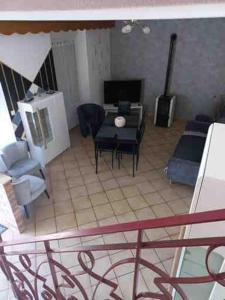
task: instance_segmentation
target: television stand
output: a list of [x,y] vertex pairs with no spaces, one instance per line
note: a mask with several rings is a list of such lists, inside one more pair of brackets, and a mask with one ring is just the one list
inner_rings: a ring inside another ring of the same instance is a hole
[[[139,103],[131,103],[131,113],[133,110],[133,112],[137,111],[139,115],[139,124],[140,124],[142,119],[143,113],[143,105]],[[118,106],[116,106],[113,104],[103,104],[103,107],[105,110],[107,116],[107,113],[112,112],[117,113],[118,111]]]

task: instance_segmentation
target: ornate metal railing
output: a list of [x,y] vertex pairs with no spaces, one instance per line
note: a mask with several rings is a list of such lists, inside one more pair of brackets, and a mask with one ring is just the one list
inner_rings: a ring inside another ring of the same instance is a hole
[[[148,241],[143,240],[144,230],[152,229],[222,221],[225,221],[225,209],[213,211],[140,221],[81,230],[73,232],[61,233],[21,240],[0,242],[0,267],[9,282],[14,295],[18,299],[67,299],[71,300],[80,299],[141,299],[145,298],[152,299],[173,299],[174,290],[180,299],[189,299],[183,288],[187,285],[212,283],[216,282],[225,287],[225,273],[214,273],[209,264],[209,259],[213,251],[218,247],[225,246],[225,236],[202,238],[168,240]],[[142,257],[142,251],[151,251],[157,249],[171,248],[176,249],[185,247],[207,247],[205,259],[207,274],[193,277],[176,277],[172,276],[151,261],[151,255]],[[130,296],[125,296],[121,293],[119,276],[127,272],[117,273],[118,268],[129,266],[129,272],[132,272],[132,278],[127,285],[127,289],[131,291]],[[120,233],[128,232],[137,232],[132,237],[136,241],[129,242],[101,243],[101,238],[110,234],[112,238]],[[153,277],[154,290],[150,288],[150,282],[146,281],[147,290],[141,290],[139,275],[144,270],[151,272]],[[105,263],[105,258],[119,253],[118,257],[122,257],[120,253],[129,251],[129,257],[121,258],[116,261],[107,260],[111,265]],[[100,293],[104,290],[105,294]]]

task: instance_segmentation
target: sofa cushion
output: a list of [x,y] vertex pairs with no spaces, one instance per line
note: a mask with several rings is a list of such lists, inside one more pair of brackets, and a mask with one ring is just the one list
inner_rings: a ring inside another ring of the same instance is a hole
[[177,145],[174,153],[173,156],[174,157],[181,159],[200,163],[201,160],[206,138],[205,137],[188,135],[182,135]]

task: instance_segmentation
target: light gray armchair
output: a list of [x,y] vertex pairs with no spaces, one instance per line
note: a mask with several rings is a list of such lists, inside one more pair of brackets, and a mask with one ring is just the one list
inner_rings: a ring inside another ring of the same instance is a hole
[[0,150],[0,172],[2,172],[12,177],[17,178],[26,174],[31,174],[37,172],[35,171],[40,171],[42,177],[45,179],[40,163],[36,160],[29,157],[28,146],[26,141],[17,141],[19,142],[12,143],[6,146]]
[[35,176],[29,175],[25,175],[17,179],[12,179],[12,183],[16,198],[18,205],[20,205],[24,207],[25,213],[27,218],[29,218],[29,214],[28,212],[27,205],[36,200],[44,191],[47,196],[49,199],[49,194],[48,194],[45,181],[41,178]]

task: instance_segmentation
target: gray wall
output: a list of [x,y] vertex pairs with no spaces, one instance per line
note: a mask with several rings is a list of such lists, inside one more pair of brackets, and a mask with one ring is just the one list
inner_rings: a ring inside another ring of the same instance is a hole
[[176,94],[177,98],[176,116],[183,118],[190,118],[199,113],[213,114],[213,96],[225,93],[225,19],[204,19],[200,20],[180,20],[146,21],[151,29],[151,33],[148,35],[143,34],[139,28],[135,28],[131,33],[126,35],[121,33],[122,23],[118,22],[115,28],[111,30],[111,71],[113,79],[141,78],[145,78],[144,99],[145,103],[149,105],[150,112],[154,112],[154,107],[155,97],[163,92],[169,47],[170,33],[177,33],[178,36],[171,88],[171,93]]

